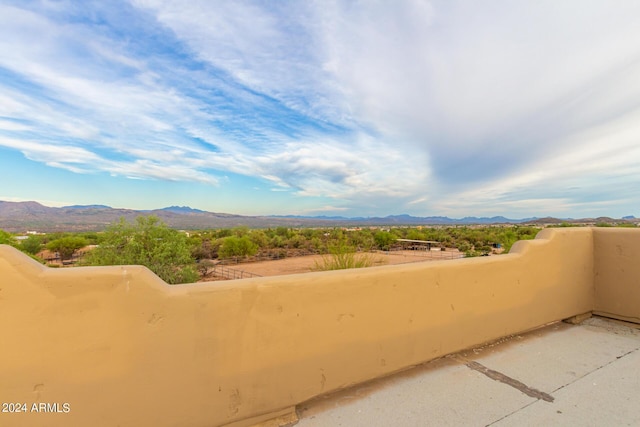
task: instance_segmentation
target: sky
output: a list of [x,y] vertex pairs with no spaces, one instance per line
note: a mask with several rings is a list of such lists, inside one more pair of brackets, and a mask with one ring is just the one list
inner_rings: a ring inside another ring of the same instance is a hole
[[0,201],[36,201],[51,206],[102,204],[120,208],[151,209],[180,204],[209,211],[251,215],[430,216],[583,217],[640,215],[640,2],[623,0],[456,1],[386,0],[230,1],[194,0],[183,2],[164,0],[56,1],[0,0]]

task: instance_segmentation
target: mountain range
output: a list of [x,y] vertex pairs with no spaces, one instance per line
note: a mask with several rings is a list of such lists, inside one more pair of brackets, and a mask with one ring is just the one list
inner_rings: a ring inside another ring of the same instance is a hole
[[58,207],[48,207],[34,201],[24,202],[16,202],[0,201],[0,229],[12,232],[24,232],[30,230],[42,232],[65,231],[100,231],[123,216],[129,222],[142,215],[155,215],[172,228],[185,229],[229,228],[240,226],[247,226],[253,228],[262,228],[284,226],[288,227],[339,226],[426,225],[486,224],[515,224],[519,223],[538,224],[549,224],[565,222],[612,222],[637,221],[632,215],[622,220],[616,220],[606,217],[575,220],[571,219],[543,218],[510,219],[502,216],[486,217],[466,217],[458,219],[440,216],[418,217],[407,215],[393,215],[381,217],[299,216],[290,215],[282,216],[247,216],[223,213],[215,213],[191,208],[187,206],[173,206],[152,210],[139,210],[115,208],[104,205],[77,205]]

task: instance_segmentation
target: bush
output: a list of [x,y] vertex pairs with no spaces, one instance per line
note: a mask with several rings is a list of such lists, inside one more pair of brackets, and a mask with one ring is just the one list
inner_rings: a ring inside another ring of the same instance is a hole
[[219,250],[218,254],[220,258],[233,258],[237,259],[243,257],[251,256],[256,254],[259,248],[247,235],[240,237],[234,236],[226,237],[223,242]]
[[392,243],[396,241],[396,237],[392,234],[388,232],[384,231],[380,231],[375,233],[374,240],[379,249],[384,250],[389,250]]
[[73,254],[79,249],[87,245],[87,240],[82,237],[76,236],[66,236],[50,241],[47,245],[47,249],[53,252],[57,252],[59,254],[61,261],[64,261],[72,258]]
[[315,267],[316,270],[335,270],[355,268],[363,268],[372,266],[375,261],[374,257],[370,254],[360,253],[356,253],[354,248],[348,245],[343,241],[339,241],[337,244],[329,246],[330,255],[326,256],[323,256],[323,262],[321,263],[316,262]]
[[197,263],[197,267],[199,272],[202,277],[204,277],[208,276],[211,269],[215,268],[216,264],[216,263],[208,259],[202,259]]
[[128,223],[124,218],[108,227],[103,236],[100,245],[88,253],[82,263],[86,265],[143,265],[147,267],[165,281],[170,284],[195,282],[199,278],[186,236],[178,231],[169,228],[155,216],[141,217],[137,218],[135,225]]
[[23,240],[20,244],[20,249],[27,253],[31,255],[35,255],[42,249],[43,245],[43,241],[41,237],[36,235],[30,235],[27,239]]
[[13,235],[3,230],[0,230],[0,244],[5,244],[9,245],[14,246],[16,245],[16,241],[13,236]]

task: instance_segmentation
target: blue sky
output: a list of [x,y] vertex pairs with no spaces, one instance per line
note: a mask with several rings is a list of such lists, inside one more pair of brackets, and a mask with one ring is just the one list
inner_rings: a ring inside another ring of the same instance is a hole
[[640,2],[624,1],[336,1],[170,1],[166,0],[96,1],[0,1],[0,201],[35,200],[48,205],[97,204],[139,209],[184,205],[211,211],[253,215],[272,214],[382,216],[391,214],[524,217],[640,216]]

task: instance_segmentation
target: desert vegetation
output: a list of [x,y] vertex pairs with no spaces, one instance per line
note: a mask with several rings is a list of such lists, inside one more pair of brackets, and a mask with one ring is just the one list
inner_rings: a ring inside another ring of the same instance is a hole
[[123,219],[113,224],[100,236],[99,245],[87,253],[80,262],[81,265],[129,265],[134,264],[146,266],[169,284],[196,282],[199,277],[187,238],[184,234],[169,228],[156,217],[152,216],[141,216],[132,224]]
[[115,265],[134,264],[145,265],[169,283],[186,283],[196,281],[217,263],[238,263],[252,260],[279,259],[303,255],[320,254],[324,256],[322,262],[316,262],[316,270],[324,270],[367,267],[377,263],[372,251],[387,251],[400,248],[397,239],[430,240],[443,247],[456,248],[470,257],[490,252],[498,244],[508,250],[516,240],[533,238],[539,229],[532,227],[429,227],[305,228],[297,229],[285,227],[254,229],[244,227],[182,232],[170,228],[155,216],[139,216],[133,224],[123,218],[110,225],[104,232],[58,233],[28,236],[19,240],[9,233],[0,230],[0,242],[11,245],[43,261],[58,261],[62,264],[93,265]]
[[329,254],[323,256],[322,261],[315,263],[315,269],[320,271],[329,270],[335,270],[355,268],[363,268],[373,266],[376,262],[375,256],[370,252],[362,252],[358,253],[354,247],[347,244],[345,240],[340,240],[329,246]]
[[231,265],[251,261],[273,260],[306,255],[323,255],[322,260],[315,263],[315,270],[326,270],[367,267],[380,263],[375,251],[391,251],[403,248],[399,239],[430,241],[437,248],[457,249],[467,257],[496,253],[507,253],[516,241],[534,238],[541,228],[532,226],[507,225],[493,226],[431,226],[328,228],[300,228],[278,227],[262,229],[251,229],[247,227],[224,228],[184,232],[172,229],[155,216],[141,216],[131,223],[123,218],[113,223],[104,232],[94,232],[35,234],[18,237],[0,229],[0,244],[10,244],[42,262],[57,266],[65,264],[84,265],[117,265],[132,264],[145,265],[169,283],[187,283],[199,280],[219,264]]

